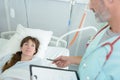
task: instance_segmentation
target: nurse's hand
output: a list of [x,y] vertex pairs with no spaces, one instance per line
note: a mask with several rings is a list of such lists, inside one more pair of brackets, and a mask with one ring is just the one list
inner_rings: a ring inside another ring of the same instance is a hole
[[63,68],[69,66],[71,64],[70,60],[71,62],[70,57],[71,56],[60,56],[54,60],[53,63],[54,64],[55,64],[59,67]]

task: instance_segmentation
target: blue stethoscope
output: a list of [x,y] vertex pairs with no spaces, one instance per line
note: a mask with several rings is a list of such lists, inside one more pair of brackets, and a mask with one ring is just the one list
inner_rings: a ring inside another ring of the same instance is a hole
[[[104,43],[101,47],[108,46],[110,46],[110,50],[106,56],[105,62],[103,63],[102,67],[104,67],[106,63],[109,59],[113,51],[113,46],[119,39],[120,41],[120,36],[118,36],[114,41],[110,42],[108,42]],[[103,30],[110,25],[107,25],[101,29],[94,37],[93,39]],[[99,71],[95,78],[95,80],[96,80],[100,73],[100,71]]]

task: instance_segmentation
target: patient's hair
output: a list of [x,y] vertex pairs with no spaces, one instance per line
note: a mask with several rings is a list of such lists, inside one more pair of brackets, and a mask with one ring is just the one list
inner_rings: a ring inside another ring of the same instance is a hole
[[[14,53],[11,59],[11,60],[6,62],[2,69],[2,73],[3,72],[7,69],[11,67],[19,61],[21,60],[21,57],[22,51],[18,51],[18,53],[17,51],[15,55]],[[36,38],[29,36],[25,37],[21,42],[20,47],[22,47],[24,43],[29,41],[30,39],[34,44],[35,42],[35,46],[36,52],[33,54],[35,55],[38,51],[38,50],[40,43],[39,42]]]

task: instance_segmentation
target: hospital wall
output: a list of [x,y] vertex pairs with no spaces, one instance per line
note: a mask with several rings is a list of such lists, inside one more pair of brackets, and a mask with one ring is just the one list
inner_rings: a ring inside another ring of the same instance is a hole
[[[69,25],[68,23],[70,19],[70,2],[66,1],[54,0],[0,0],[0,32],[7,31],[16,30],[16,28],[17,24],[21,24],[25,26],[26,27],[33,28],[37,28],[46,30],[50,30],[53,31],[54,34],[52,35],[59,37],[71,30],[77,29],[80,23],[82,16],[84,12],[84,7],[85,9],[86,4],[77,3],[73,5],[72,9],[71,18],[71,22]],[[70,55],[83,55],[85,51],[86,47],[86,45],[85,45],[89,38],[95,34],[95,32],[91,30],[90,31],[86,31],[82,32],[79,33],[79,36],[73,45],[69,48],[70,52]],[[84,23],[83,27],[94,26],[99,30],[103,24],[101,24],[97,23],[94,17],[94,14],[90,11],[89,11],[86,17],[85,23]],[[63,39],[65,39],[69,42],[68,43],[70,42],[74,35],[75,34],[72,34],[66,38]]]

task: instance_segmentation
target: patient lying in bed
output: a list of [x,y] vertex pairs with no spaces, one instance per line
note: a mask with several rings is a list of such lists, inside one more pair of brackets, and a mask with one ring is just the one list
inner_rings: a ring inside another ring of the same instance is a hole
[[30,80],[29,77],[30,79],[29,75],[30,77],[29,66],[30,64],[41,65],[48,66],[50,65],[48,61],[46,60],[34,57],[35,54],[37,53],[38,49],[40,43],[39,42],[36,38],[29,36],[25,37],[21,42],[21,46],[20,44],[21,51],[17,52],[16,53],[12,55],[8,55],[0,59],[0,80]]
[[[0,74],[0,80],[1,80],[1,78],[5,80],[11,80],[9,79],[14,80],[14,79],[17,80],[17,79],[20,80],[18,79],[23,80],[30,80],[29,77],[30,79],[29,65],[31,64],[40,65],[47,66],[51,66],[51,65],[47,60],[38,58],[33,58],[32,60],[26,61],[19,61],[13,66],[6,70]],[[8,58],[8,56],[6,57],[3,59],[2,58],[2,62],[4,62],[5,58]]]

